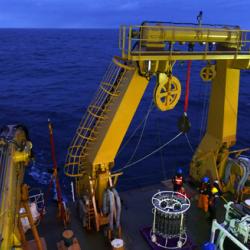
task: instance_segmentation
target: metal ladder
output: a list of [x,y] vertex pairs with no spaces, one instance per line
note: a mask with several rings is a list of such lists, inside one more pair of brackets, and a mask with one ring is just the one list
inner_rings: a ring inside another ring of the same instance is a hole
[[89,204],[87,206],[87,212],[86,216],[87,216],[86,222],[86,226],[88,230],[91,230],[92,226],[92,223],[95,218],[95,213],[93,204],[91,200],[89,200]]
[[79,177],[83,175],[85,171],[84,166],[86,163],[86,150],[96,139],[98,135],[98,130],[102,125],[105,120],[109,118],[108,113],[109,115],[110,108],[113,103],[114,98],[118,97],[120,93],[119,89],[121,86],[123,81],[126,80],[126,73],[131,69],[122,67],[113,60],[105,74],[102,80],[98,90],[93,99],[82,119],[70,146],[68,149],[68,153],[66,159],[66,163],[64,169],[66,175],[72,177]]

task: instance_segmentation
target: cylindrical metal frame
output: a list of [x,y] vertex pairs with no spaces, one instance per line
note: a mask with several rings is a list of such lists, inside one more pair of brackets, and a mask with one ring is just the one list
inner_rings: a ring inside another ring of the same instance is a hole
[[[167,249],[176,249],[181,247],[185,245],[187,241],[187,235],[185,231],[184,218],[185,220],[185,214],[190,207],[190,200],[184,195],[180,193],[171,191],[161,191],[157,193],[152,197],[152,203],[154,207],[152,211],[154,215],[153,224],[152,229],[150,234],[152,242],[158,246]],[[159,226],[159,220],[163,220],[161,219],[166,220],[163,227]],[[174,225],[175,229],[174,230],[170,230],[171,224],[173,221],[176,225]],[[173,244],[169,244],[170,240],[176,242]],[[172,232],[166,232],[166,228]],[[176,226],[178,225],[177,229]]]

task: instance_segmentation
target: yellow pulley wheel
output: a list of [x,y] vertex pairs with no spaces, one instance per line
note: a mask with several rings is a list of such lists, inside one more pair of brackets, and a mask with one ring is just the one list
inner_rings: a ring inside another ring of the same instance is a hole
[[161,111],[165,111],[173,109],[176,105],[177,104],[181,94],[181,86],[180,82],[177,77],[171,76],[169,77],[165,74],[159,74],[158,79],[158,83],[155,88],[154,93],[154,100],[155,104]]
[[214,78],[216,74],[215,65],[208,65],[204,67],[203,67],[200,72],[200,76],[203,81],[210,81]]

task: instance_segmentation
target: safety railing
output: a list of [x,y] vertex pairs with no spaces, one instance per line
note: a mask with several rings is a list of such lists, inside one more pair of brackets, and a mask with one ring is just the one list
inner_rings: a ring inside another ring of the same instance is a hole
[[121,49],[123,59],[140,60],[150,59],[150,56],[155,59],[155,56],[161,56],[165,57],[174,56],[194,57],[189,59],[205,60],[209,57],[212,59],[222,59],[225,55],[224,59],[237,58],[241,56],[241,58],[250,58],[250,31],[234,27],[195,26],[183,26],[159,24],[156,23],[152,24],[147,24],[139,26],[121,26],[119,34],[119,48]]
[[65,165],[65,174],[72,177],[77,177],[82,175],[85,171],[87,151],[88,147],[96,140],[97,132],[100,127],[105,120],[108,119],[109,108],[112,103],[113,98],[118,97],[120,93],[119,88],[122,81],[125,77],[125,74],[128,69],[127,66],[121,67],[120,63],[114,59],[112,63],[111,63],[102,80],[100,86],[91,103],[87,109],[82,119],[73,139],[70,147],[69,147]]
[[[35,203],[37,210],[43,212],[45,211],[45,204],[44,197],[44,193],[40,190],[42,189],[34,188],[29,191],[29,203]],[[42,211],[43,209],[44,211]]]

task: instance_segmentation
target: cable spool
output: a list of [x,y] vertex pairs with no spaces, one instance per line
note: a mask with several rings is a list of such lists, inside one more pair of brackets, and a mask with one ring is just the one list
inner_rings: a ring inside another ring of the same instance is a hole
[[167,249],[175,249],[180,248],[185,245],[187,240],[186,227],[186,213],[190,207],[190,200],[184,195],[180,193],[171,191],[162,191],[157,193],[152,197],[153,211],[154,217],[153,224],[151,232],[151,241],[158,246]]

